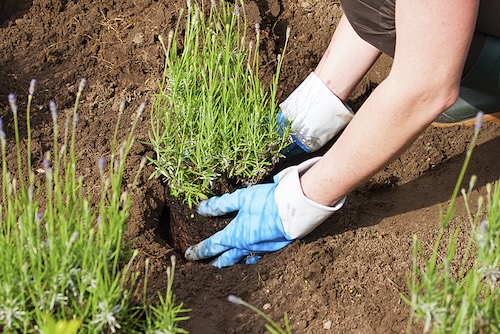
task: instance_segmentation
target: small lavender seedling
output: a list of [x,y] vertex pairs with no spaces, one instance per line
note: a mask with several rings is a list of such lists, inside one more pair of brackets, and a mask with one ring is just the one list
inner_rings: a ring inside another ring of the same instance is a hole
[[[422,244],[414,237],[412,277],[408,280],[408,287],[411,293],[410,297],[401,296],[403,300],[411,306],[412,310],[408,327],[416,319],[424,319],[424,333],[460,333],[464,332],[475,333],[499,333],[500,315],[497,305],[500,300],[500,287],[497,281],[500,277],[500,179],[495,184],[493,192],[491,183],[486,185],[487,194],[486,199],[487,207],[486,211],[487,219],[481,220],[484,215],[484,199],[481,195],[476,202],[477,210],[473,213],[470,204],[470,196],[478,177],[472,176],[467,190],[460,188],[475,145],[482,121],[483,113],[479,112],[477,116],[474,135],[466,153],[466,157],[453,192],[446,214],[440,216],[440,229],[430,257],[425,256]],[[455,227],[447,241],[447,255],[442,257],[439,256],[443,238],[455,213],[455,203],[459,190],[463,197],[466,216],[470,223],[470,233],[466,246],[462,247],[462,253],[458,255],[458,236],[461,226]],[[450,264],[456,259],[461,260],[458,273],[452,274]],[[472,253],[473,266],[468,259]]]
[[[260,24],[256,22],[254,41],[248,41],[246,19],[243,0],[233,5],[224,1],[212,1],[207,15],[196,4],[188,3],[181,55],[178,47],[180,20],[174,31],[169,33],[166,46],[161,35],[159,39],[166,54],[163,79],[151,113],[151,124],[150,141],[157,155],[150,160],[155,167],[153,176],[165,178],[170,194],[181,199],[191,207],[212,194],[224,179],[245,184],[254,184],[262,179],[277,159],[282,148],[287,144],[288,138],[287,132],[282,136],[277,132],[278,124],[277,88],[280,69],[284,57],[279,56],[276,63],[276,73],[271,80],[268,90],[261,82],[259,76],[259,50],[261,34]],[[284,55],[288,36],[283,49]]]
[[242,299],[238,297],[230,294],[227,298],[228,301],[237,305],[242,305],[248,308],[260,316],[266,321],[265,328],[272,334],[290,334],[292,333],[290,328],[287,314],[285,313],[284,317],[285,329],[281,328],[275,321],[262,311],[256,307],[251,304],[246,302]]

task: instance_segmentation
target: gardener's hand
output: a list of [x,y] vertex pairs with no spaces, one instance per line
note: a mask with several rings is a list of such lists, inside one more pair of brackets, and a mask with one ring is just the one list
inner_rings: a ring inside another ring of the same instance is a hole
[[215,257],[211,264],[218,267],[226,267],[241,262],[249,264],[257,261],[263,253],[276,251],[286,246],[294,240],[305,236],[343,205],[345,198],[341,200],[333,207],[320,205],[310,200],[303,194],[300,184],[299,176],[313,165],[319,158],[314,158],[295,166],[287,168],[274,177],[274,183],[257,185],[238,190],[233,193],[211,198],[200,203],[197,209],[198,213],[205,216],[218,216],[231,212],[238,211],[237,216],[222,230],[205,240],[193,246],[189,247],[185,254],[186,258],[190,260],[198,260]]
[[287,158],[298,154],[317,151],[342,130],[343,130],[352,118],[353,114],[352,110],[347,106],[334,94],[330,90],[318,77],[313,71],[290,95],[287,99],[280,104],[281,111],[278,117],[278,122],[280,126],[279,132],[282,133],[287,124],[291,123],[291,131],[292,143],[283,150],[282,152]]

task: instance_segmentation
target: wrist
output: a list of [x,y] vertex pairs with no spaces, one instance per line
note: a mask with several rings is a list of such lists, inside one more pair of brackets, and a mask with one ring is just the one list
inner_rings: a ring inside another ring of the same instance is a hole
[[341,101],[323,82],[313,71],[290,95],[287,99],[280,104],[281,112],[286,119],[291,122],[291,127],[295,142],[300,143],[301,148],[307,152],[313,152],[318,150],[343,129],[349,123],[353,116],[352,110]]
[[300,180],[300,174],[306,171],[320,159],[320,156],[306,161],[297,166],[293,166],[286,169],[275,176],[275,180],[278,184],[275,190],[275,198],[279,215],[282,221],[284,232],[291,239],[302,238],[323,222],[335,212],[341,208],[345,201],[345,197],[340,200],[333,206],[329,206],[323,205],[312,200],[303,193]]

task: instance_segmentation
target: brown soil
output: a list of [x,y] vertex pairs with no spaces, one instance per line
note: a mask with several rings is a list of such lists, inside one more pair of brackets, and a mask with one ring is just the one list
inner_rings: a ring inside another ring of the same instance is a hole
[[[422,134],[408,151],[369,182],[351,195],[343,209],[304,240],[295,242],[281,251],[267,255],[255,266],[238,265],[221,271],[206,264],[180,262],[176,275],[175,288],[176,298],[193,311],[183,326],[192,333],[263,333],[263,321],[247,309],[226,302],[227,294],[238,295],[279,320],[287,311],[294,333],[398,333],[404,331],[409,311],[398,295],[407,293],[405,275],[410,272],[412,236],[416,234],[427,245],[432,244],[437,229],[439,208],[447,203],[464,158],[464,153],[474,130],[465,127],[431,128]],[[186,2],[174,0],[115,1],[25,0],[0,2],[0,112],[9,140],[12,140],[13,124],[5,96],[12,91],[20,98],[26,96],[30,78],[38,78],[33,119],[33,163],[36,169],[51,144],[51,121],[47,106],[50,99],[55,99],[62,113],[70,114],[79,80],[83,76],[89,80],[80,107],[78,150],[81,155],[80,171],[92,192],[98,178],[97,159],[107,155],[120,101],[127,101],[126,120],[130,119],[141,101],[151,101],[162,73],[163,55],[156,36],[166,35],[176,21],[178,11]],[[250,24],[260,23],[267,36],[263,42],[263,81],[269,80],[276,54],[281,48],[286,27],[291,27],[292,34],[281,80],[280,93],[284,98],[314,69],[327,45],[341,12],[336,1],[250,0],[247,5]],[[140,270],[144,259],[151,258],[152,267],[149,291],[152,297],[165,289],[165,269],[169,264],[169,256],[174,252],[162,233],[160,217],[166,201],[162,181],[148,178],[153,169],[148,166],[135,190],[127,234],[141,254],[141,260],[136,269]],[[480,180],[474,196],[484,192],[484,185],[500,177],[499,127],[488,123],[481,133],[468,174],[476,174]],[[382,57],[352,96],[352,105],[358,105],[365,95],[387,75],[392,61]],[[132,179],[141,158],[153,152],[145,145],[136,143],[126,169],[126,181]],[[136,134],[141,141],[148,139],[149,115],[144,115]],[[11,144],[9,157],[14,157]],[[123,135],[129,130],[124,124]]]

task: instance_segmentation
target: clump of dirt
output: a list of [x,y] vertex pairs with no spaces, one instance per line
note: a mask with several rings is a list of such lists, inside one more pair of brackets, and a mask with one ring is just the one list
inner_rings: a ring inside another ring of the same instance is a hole
[[[447,204],[473,131],[470,127],[428,128],[405,153],[350,196],[345,207],[303,240],[295,242],[281,251],[266,255],[258,264],[250,266],[239,265],[220,270],[203,263],[187,263],[164,235],[162,210],[171,203],[160,180],[148,178],[153,169],[149,165],[139,179],[138,187],[130,192],[133,202],[128,223],[127,237],[139,251],[140,257],[135,270],[142,270],[146,258],[150,259],[151,278],[148,290],[152,300],[165,289],[165,272],[171,254],[177,254],[180,259],[175,281],[176,299],[192,310],[183,326],[192,333],[262,333],[264,322],[250,311],[226,302],[227,294],[235,294],[267,312],[273,318],[280,319],[287,311],[294,333],[393,333],[405,331],[409,310],[398,295],[407,293],[405,276],[411,269],[411,246],[414,233],[426,244],[432,244],[438,225],[439,207]],[[58,103],[62,119],[71,114],[79,79],[84,76],[89,81],[81,102],[76,150],[80,155],[79,170],[91,192],[98,193],[99,175],[96,165],[99,156],[107,156],[120,102],[127,101],[121,140],[127,135],[129,124],[139,103],[145,101],[151,103],[163,70],[163,54],[157,36],[169,34],[185,1],[169,0],[160,2],[155,0],[133,1],[20,0],[1,2],[0,7],[0,110],[9,143],[9,165],[14,167],[13,124],[6,97],[11,91],[21,99],[26,96],[30,78],[38,78],[32,122],[33,166],[41,166],[44,152],[51,148],[52,130],[48,103],[51,98]],[[261,74],[264,84],[270,80],[277,54],[283,46],[286,27],[291,27],[291,35],[280,82],[280,99],[286,97],[315,67],[328,44],[342,12],[338,1],[249,0],[246,5],[249,26],[260,23],[263,37]],[[499,126],[488,124],[483,127],[466,179],[476,173],[479,182],[472,198],[484,193],[485,184],[500,178]],[[154,154],[147,144],[150,121],[147,112],[140,121],[136,133],[139,140],[133,147],[125,172],[126,183],[131,182],[142,157]],[[390,58],[381,57],[350,98],[355,108],[387,74],[391,64]],[[187,230],[172,233],[199,240],[207,236]],[[174,247],[182,251],[190,241],[186,241]],[[21,130],[21,138],[26,141],[26,130]],[[194,212],[185,212],[188,221]],[[21,114],[22,125],[26,116]]]

